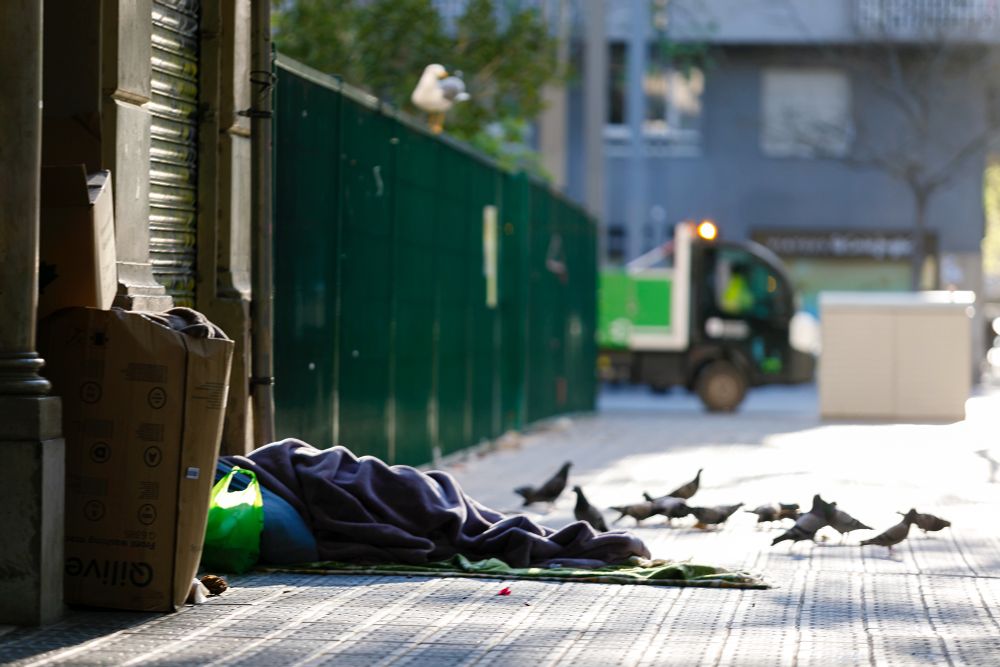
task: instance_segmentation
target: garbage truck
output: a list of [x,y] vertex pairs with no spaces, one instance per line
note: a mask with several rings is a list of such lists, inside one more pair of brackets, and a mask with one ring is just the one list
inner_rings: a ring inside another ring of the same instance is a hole
[[798,383],[812,380],[818,348],[818,327],[810,314],[797,312],[797,298],[790,278],[780,259],[764,246],[750,241],[732,242],[720,240],[717,226],[711,221],[684,221],[675,225],[673,239],[622,267],[602,269],[599,278],[598,317],[598,375],[604,381],[647,385],[660,392],[679,385],[697,393],[708,411],[725,412],[736,410],[750,387],[776,383]]

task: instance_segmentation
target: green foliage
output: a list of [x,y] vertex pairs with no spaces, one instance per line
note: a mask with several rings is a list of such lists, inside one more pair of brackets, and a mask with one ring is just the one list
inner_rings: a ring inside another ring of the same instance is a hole
[[663,36],[655,41],[659,62],[668,63],[675,69],[687,76],[694,70],[706,71],[716,64],[713,52],[708,44],[703,42],[683,43],[670,41]]
[[398,106],[409,105],[409,96],[424,67],[439,60],[447,41],[439,14],[429,0],[376,0],[360,8],[356,8],[352,15],[356,17],[353,33],[352,54],[356,66],[353,70],[359,80],[348,82],[366,89],[377,96]]
[[456,105],[449,113],[446,127],[449,134],[470,142],[501,161],[541,173],[537,156],[530,155],[524,144],[526,124],[543,110],[543,87],[560,79],[556,64],[556,43],[538,10],[503,0],[469,0],[450,35],[431,0],[274,0],[274,38],[279,51],[322,71],[342,76],[347,83],[359,87],[408,112],[417,114],[409,98],[425,66],[437,62],[450,72],[461,71],[472,99]]
[[323,71],[346,76],[353,72],[352,54],[353,34],[352,27],[356,18],[354,3],[346,0],[297,0],[290,2],[283,0],[273,0],[272,22],[275,41],[279,50],[303,62]]
[[521,170],[532,174],[546,181],[552,181],[552,176],[543,166],[540,154],[528,147],[528,122],[519,118],[507,117],[480,130],[466,140],[478,150],[494,157],[503,168],[513,171]]
[[984,273],[991,277],[1000,277],[1000,162],[991,161],[985,172],[984,183],[984,208],[986,223],[984,238],[981,245],[983,256]]

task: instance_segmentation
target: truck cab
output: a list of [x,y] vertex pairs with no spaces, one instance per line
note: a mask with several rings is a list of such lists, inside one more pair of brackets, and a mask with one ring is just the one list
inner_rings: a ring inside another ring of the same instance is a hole
[[621,268],[602,270],[599,284],[598,370],[603,380],[647,384],[657,391],[680,385],[696,392],[710,411],[733,411],[741,403],[748,388],[767,384],[804,382],[812,380],[816,356],[792,345],[792,323],[796,313],[796,296],[790,279],[778,256],[754,242],[720,242],[714,223],[681,222],[675,227],[674,240]]

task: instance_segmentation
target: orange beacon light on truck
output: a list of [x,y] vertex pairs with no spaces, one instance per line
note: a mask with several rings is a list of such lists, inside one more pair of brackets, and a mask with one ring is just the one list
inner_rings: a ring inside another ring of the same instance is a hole
[[707,241],[714,241],[717,237],[717,229],[714,223],[708,220],[703,220],[697,227],[696,231],[699,237]]

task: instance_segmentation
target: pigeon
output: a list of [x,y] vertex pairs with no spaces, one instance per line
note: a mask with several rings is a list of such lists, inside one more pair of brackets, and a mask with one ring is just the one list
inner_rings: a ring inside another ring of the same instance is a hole
[[690,499],[698,490],[700,485],[700,476],[703,469],[699,469],[694,479],[676,489],[667,495],[671,497],[675,497],[684,500]]
[[709,525],[715,525],[723,523],[744,504],[738,503],[733,505],[710,507],[690,507],[690,512],[695,516],[698,521],[695,527],[699,527],[703,528]]
[[662,496],[658,498],[654,498],[644,491],[643,495],[646,501],[654,503],[657,509],[657,513],[666,517],[668,525],[674,518],[682,518],[691,514],[691,509],[682,499],[671,496]]
[[580,486],[574,486],[573,491],[577,494],[576,503],[574,510],[574,516],[579,521],[584,521],[588,523],[596,530],[605,533],[608,529],[605,521],[600,511],[589,503]]
[[787,519],[797,520],[801,514],[799,506],[797,503],[788,503],[790,504],[779,503],[779,511],[778,520]]
[[758,518],[757,523],[773,522],[788,518],[795,520],[800,516],[799,505],[795,503],[785,504],[783,503],[771,504],[762,505],[753,510],[745,510],[745,512],[756,514]]
[[634,518],[637,526],[643,520],[651,517],[659,513],[656,503],[648,501],[622,506],[612,506],[610,509],[617,511],[621,515],[614,521],[616,522],[627,516]]
[[987,449],[975,451],[975,454],[985,459],[989,464],[989,477],[988,481],[991,483],[996,483],[997,472],[1000,471],[1000,462],[991,456],[991,452]]
[[833,510],[829,518],[829,525],[836,530],[843,536],[852,531],[860,529],[871,530],[871,527],[861,522],[850,515],[846,512],[836,507],[836,503],[832,503]]
[[910,525],[916,521],[917,513],[915,509],[912,509],[904,515],[901,522],[889,528],[880,534],[870,539],[861,541],[860,546],[872,545],[879,546],[886,546],[892,553],[892,547],[906,539],[909,531]]
[[471,98],[466,91],[464,81],[458,76],[450,76],[443,66],[439,64],[429,64],[424,70],[418,83],[411,96],[411,100],[414,106],[429,114],[429,123],[434,134],[442,131],[445,113],[457,102],[462,102]]
[[[914,509],[910,511],[915,512],[914,523],[925,533],[939,531],[951,525],[951,522],[931,514],[919,513]],[[900,512],[899,514],[904,514]]]
[[815,494],[813,499],[813,503],[810,511],[798,517],[794,526],[789,529],[772,541],[772,546],[784,541],[789,540],[796,542],[804,540],[814,540],[816,532],[821,528],[829,524],[829,520],[835,507],[821,498],[819,494]]
[[572,464],[571,462],[566,462],[553,477],[537,488],[530,486],[524,486],[514,489],[514,492],[520,495],[524,498],[523,507],[536,502],[554,502],[566,487],[569,470]]

